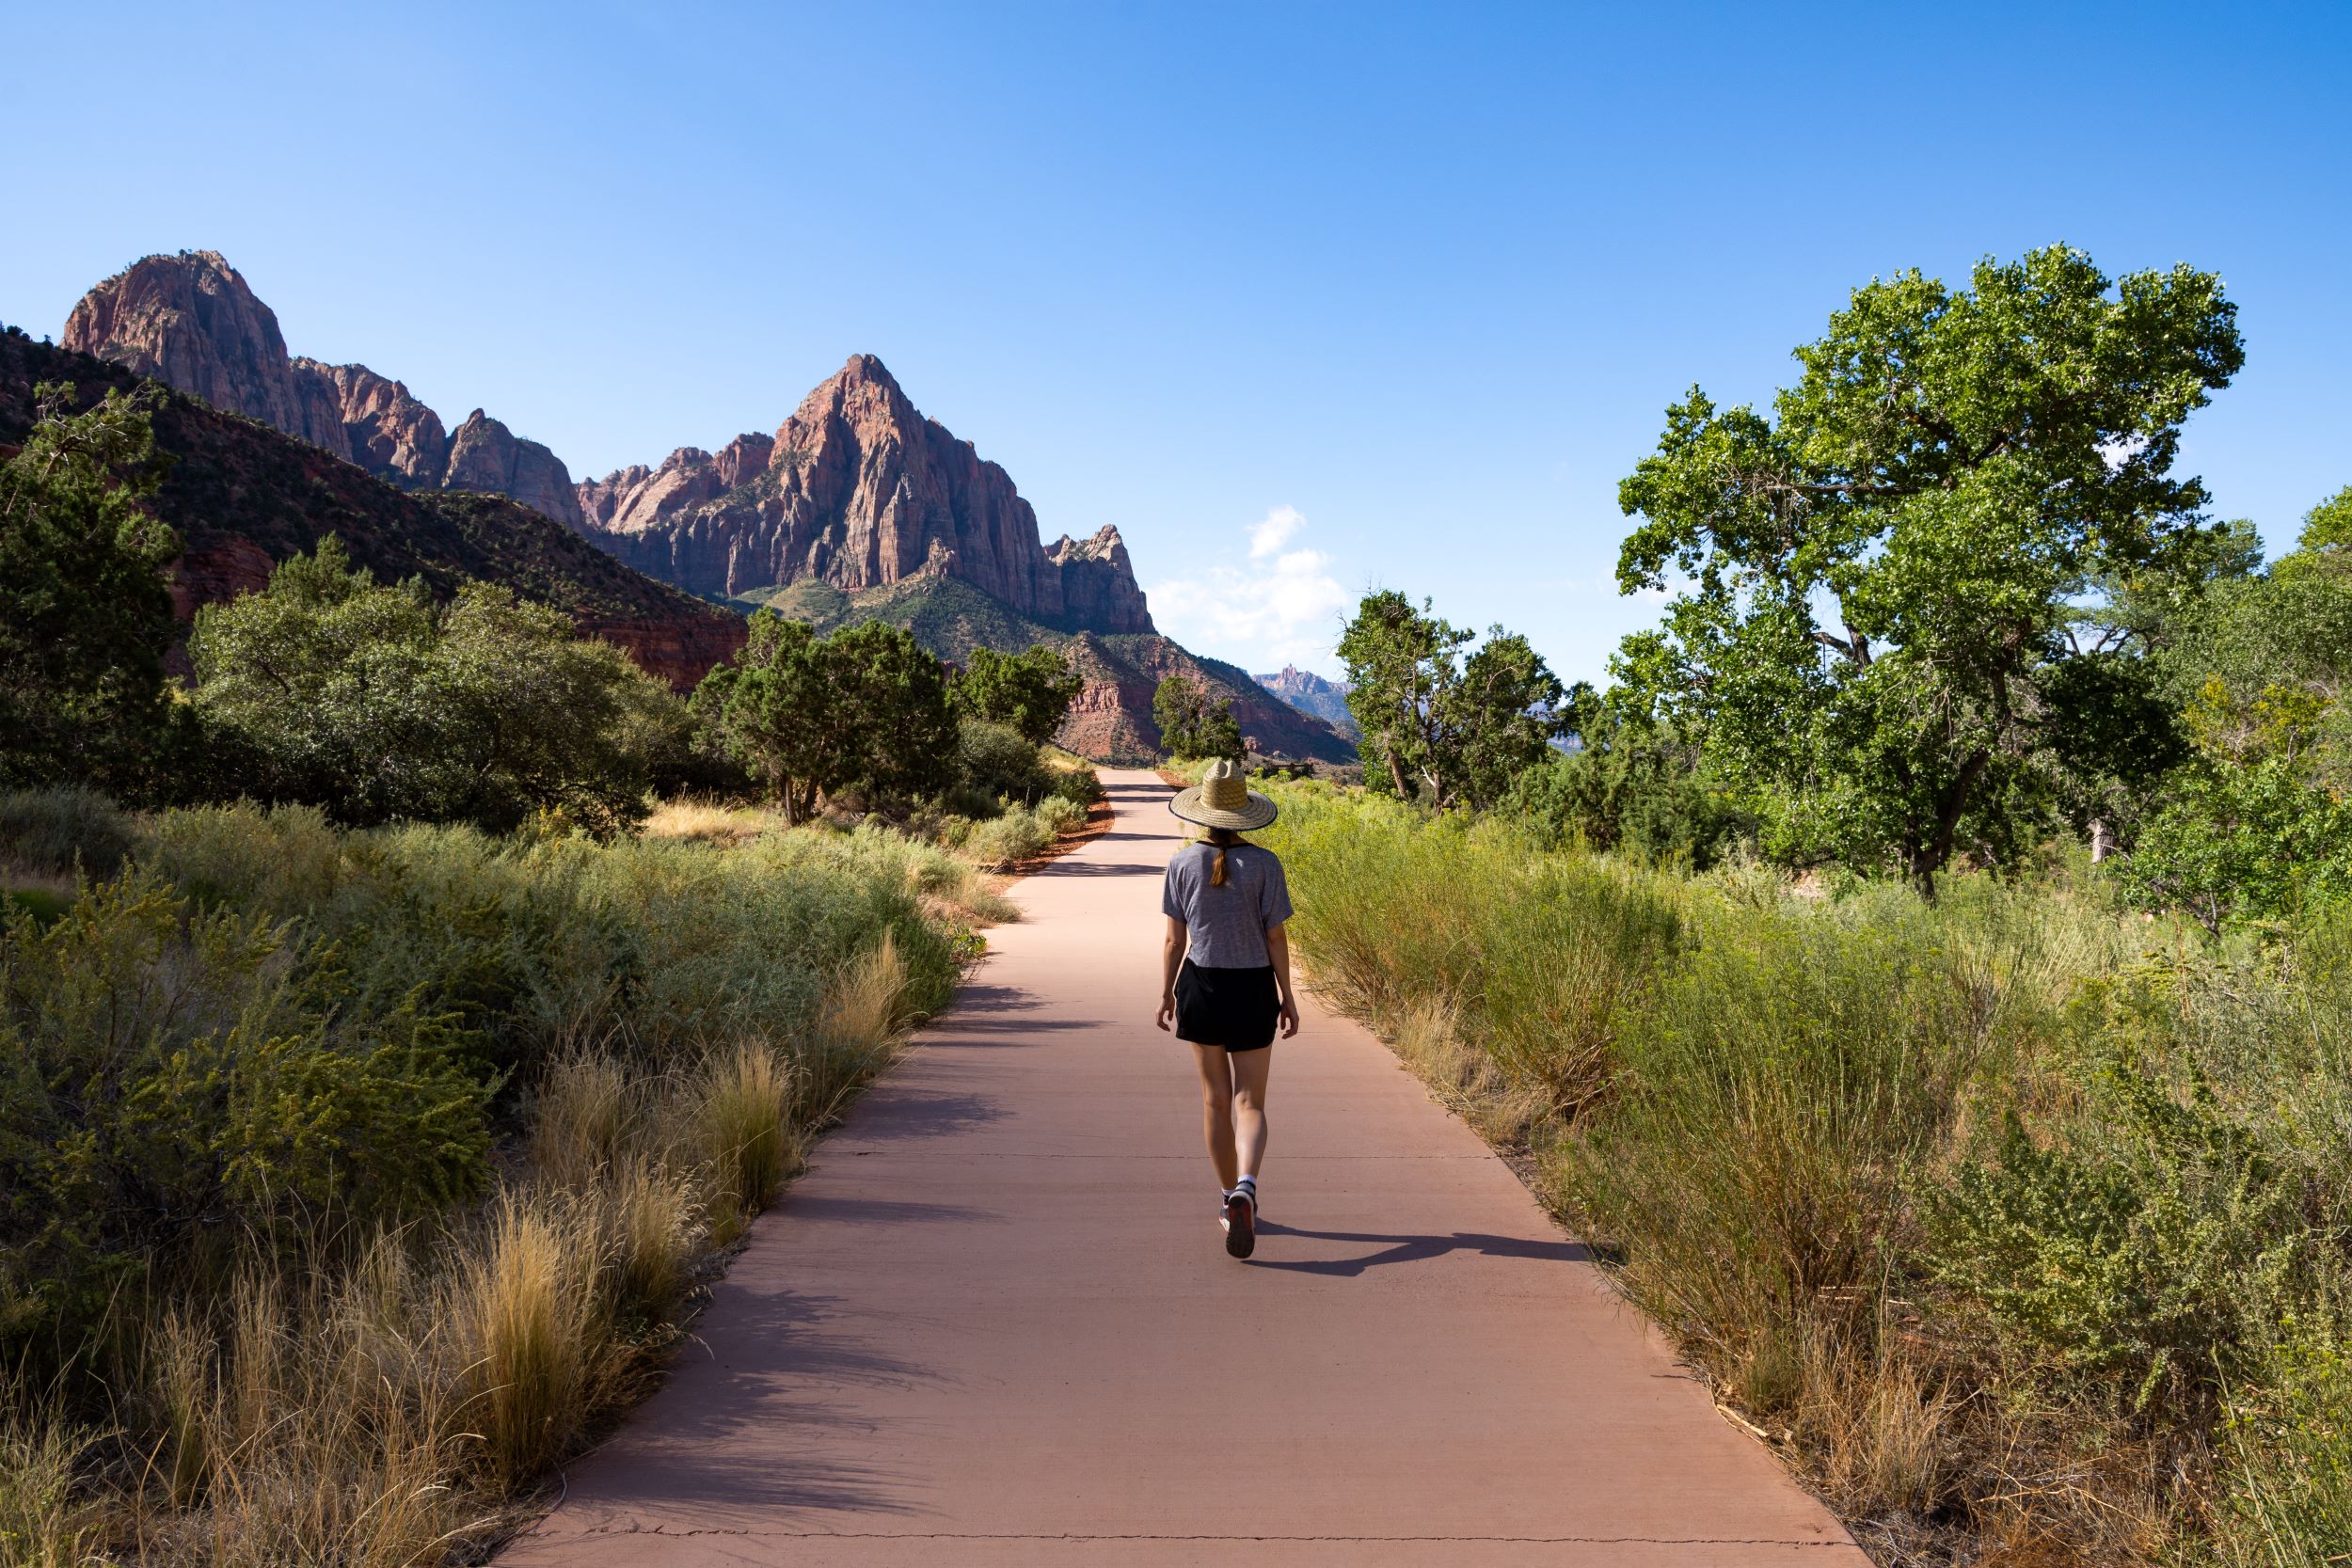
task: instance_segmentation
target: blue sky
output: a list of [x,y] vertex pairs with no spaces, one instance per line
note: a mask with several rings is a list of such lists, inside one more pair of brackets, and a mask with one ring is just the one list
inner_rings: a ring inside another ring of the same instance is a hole
[[1655,442],[1665,404],[1695,381],[1722,400],[1766,400],[1852,285],[1912,265],[1956,280],[1975,259],[2065,239],[2115,273],[2184,261],[2222,273],[2240,306],[2249,368],[2189,428],[2185,464],[2276,544],[2352,467],[2352,6],[1704,7],[1224,4],[434,7],[40,6],[8,3],[13,126],[0,319],[53,334],[87,286],[148,251],[220,248],[277,310],[294,351],[396,374],[453,422],[481,404],[588,475],[775,424],[853,351],[880,354],[921,406],[1009,469],[1052,535],[1120,525],[1164,628],[1199,649],[1265,669],[1286,657],[1325,669],[1343,608],[1374,584],[1426,594],[1454,622],[1525,630],[1565,677],[1599,677],[1615,641],[1657,610],[1615,595],[1616,483]]

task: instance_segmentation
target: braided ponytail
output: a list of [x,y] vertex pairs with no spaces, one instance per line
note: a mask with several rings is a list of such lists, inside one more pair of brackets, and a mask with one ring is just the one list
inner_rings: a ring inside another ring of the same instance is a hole
[[1210,881],[1211,886],[1224,886],[1227,882],[1227,853],[1230,847],[1238,841],[1237,836],[1230,829],[1211,829],[1208,841],[1216,848]]

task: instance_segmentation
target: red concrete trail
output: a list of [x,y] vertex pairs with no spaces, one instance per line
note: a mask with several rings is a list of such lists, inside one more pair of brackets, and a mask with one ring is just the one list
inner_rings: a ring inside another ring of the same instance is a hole
[[572,1468],[564,1504],[502,1556],[513,1568],[697,1568],[717,1564],[970,1568],[1464,1565],[1485,1568],[1853,1568],[1867,1561],[1830,1515],[1735,1429],[1475,1135],[1434,1102],[1376,1039],[1311,1003],[1300,1037],[1274,1046],[1263,1239],[1247,1263],[1223,1253],[1189,1049],[1154,1028],[1161,868],[1180,836],[1152,774],[1108,772],[1115,827],[1016,887],[1025,920],[991,931],[992,956],[946,1013],[818,1149],[812,1169],[754,1230],[666,1385],[609,1444]]

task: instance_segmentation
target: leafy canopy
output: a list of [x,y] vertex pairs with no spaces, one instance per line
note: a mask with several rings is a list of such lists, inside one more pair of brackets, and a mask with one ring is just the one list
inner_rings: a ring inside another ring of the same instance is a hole
[[1524,637],[1494,626],[1474,652],[1460,654],[1473,634],[1452,626],[1391,589],[1366,595],[1338,645],[1351,688],[1347,703],[1363,734],[1367,784],[1407,800],[1422,795],[1439,810],[1461,804],[1484,810],[1498,803],[1519,775],[1541,761],[1558,726],[1563,688]]
[[1738,807],[1706,774],[1702,751],[1661,721],[1626,711],[1581,681],[1567,692],[1561,715],[1564,727],[1581,742],[1574,751],[1558,752],[1519,774],[1500,806],[1553,847],[1578,843],[1597,850],[1627,852],[1653,862],[1674,861],[1705,870],[1750,827]]
[[491,832],[510,831],[536,812],[605,833],[640,820],[656,752],[675,741],[682,717],[677,700],[607,642],[578,639],[564,615],[498,588],[469,582],[449,605],[437,605],[421,580],[380,585],[329,535],[313,553],[280,563],[266,591],[200,609],[189,644],[198,677],[197,705],[239,772],[242,791],[270,800],[318,804],[336,821],[359,827],[395,820],[470,822]]
[[1175,759],[1229,758],[1239,762],[1245,758],[1246,742],[1232,713],[1230,698],[1213,705],[1204,687],[1179,673],[1165,676],[1155,689],[1152,711],[1164,749]]
[[1019,655],[1008,655],[984,646],[975,648],[951,686],[951,702],[957,715],[1011,727],[1033,747],[1044,744],[1057,733],[1083,687],[1083,681],[1061,652],[1041,643]]
[[1775,847],[1791,857],[1896,863],[1931,893],[1934,875],[1963,847],[1993,864],[2012,863],[2057,806],[2058,736],[2135,694],[2130,681],[2060,679],[2078,650],[2066,636],[2092,585],[2139,571],[2183,569],[2215,546],[2201,483],[2172,475],[2183,423],[2243,362],[2233,309],[2216,276],[2181,267],[2109,279],[2080,251],[2054,245],[2010,263],[1979,262],[1963,291],[1910,272],[1857,289],[1821,339],[1796,351],[1804,375],[1777,396],[1771,418],[1744,405],[1723,409],[1697,388],[1670,409],[1659,450],[1620,484],[1621,506],[1641,518],[1620,555],[1620,589],[1677,592],[1661,629],[1629,638],[1613,668],[1656,710],[1702,738],[1732,779],[1773,804]]
[[0,467],[0,785],[97,783],[129,795],[147,793],[167,766],[164,750],[179,731],[167,692],[163,658],[175,631],[166,570],[180,553],[178,537],[141,505],[161,481],[145,395],[112,392],[86,412],[72,413],[73,388],[46,383],[36,388],[38,417],[21,451]]
[[2352,895],[2352,718],[2342,698],[2352,673],[2352,489],[2307,514],[2299,546],[2265,572],[2256,565],[2219,576],[2152,618],[2153,651],[2147,662],[2164,676],[2168,696],[2179,703],[2191,754],[2165,782],[2154,814],[2122,869],[2126,884],[2144,904],[2182,909],[2214,930],[2234,920],[2277,918]]
[[915,797],[934,791],[953,777],[959,736],[942,665],[903,629],[868,621],[821,638],[807,625],[764,610],[752,617],[748,645],[736,663],[712,670],[694,693],[693,706],[710,719],[726,746],[764,781],[791,823],[811,818],[824,796],[854,786],[886,796]]

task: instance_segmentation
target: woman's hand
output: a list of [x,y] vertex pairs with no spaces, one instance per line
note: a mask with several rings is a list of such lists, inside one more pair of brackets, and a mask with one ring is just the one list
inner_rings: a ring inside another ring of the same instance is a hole
[[1173,990],[1163,992],[1155,1021],[1158,1028],[1163,1031],[1169,1031],[1176,1007],[1176,1001]]
[[1295,997],[1286,995],[1281,1000],[1279,1010],[1279,1037],[1286,1039],[1295,1037],[1299,1027],[1300,1015]]

